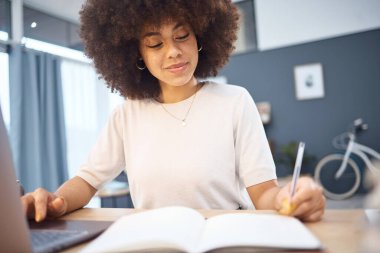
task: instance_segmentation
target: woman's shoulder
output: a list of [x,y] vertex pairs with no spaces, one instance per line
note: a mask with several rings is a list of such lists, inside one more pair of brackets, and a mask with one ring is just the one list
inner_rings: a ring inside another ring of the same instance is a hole
[[217,95],[220,96],[233,98],[236,97],[240,97],[245,95],[249,93],[248,92],[244,87],[232,84],[220,83],[212,81],[208,81],[207,84],[207,89],[209,94]]
[[132,110],[140,110],[144,108],[149,107],[153,104],[153,99],[132,99],[126,98],[123,102],[116,107],[117,110],[124,112]]
[[113,109],[111,114],[116,115],[120,114],[124,114],[127,111],[131,109],[131,107],[135,107],[136,105],[141,103],[141,101],[139,100],[134,100],[127,98],[125,98],[122,102],[118,103]]
[[142,112],[147,112],[151,110],[152,110],[153,103],[152,100],[144,99],[141,100],[137,99],[130,99],[126,98],[126,99],[114,107],[109,116],[110,121],[121,122],[125,122],[127,119],[139,114]]

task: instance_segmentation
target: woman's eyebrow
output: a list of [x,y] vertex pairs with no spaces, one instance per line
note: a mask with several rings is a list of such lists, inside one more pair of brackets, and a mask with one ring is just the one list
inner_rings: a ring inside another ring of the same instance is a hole
[[173,31],[183,26],[183,24],[182,23],[178,23],[174,26]]
[[162,35],[158,32],[149,32],[145,33],[142,37],[143,38],[154,36]]

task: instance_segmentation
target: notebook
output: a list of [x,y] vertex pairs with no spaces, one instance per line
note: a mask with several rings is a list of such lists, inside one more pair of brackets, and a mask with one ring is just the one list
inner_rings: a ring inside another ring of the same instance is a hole
[[16,180],[15,172],[6,130],[0,108],[0,252],[35,252],[39,253],[54,252],[70,247],[95,237],[104,231],[113,222],[103,221],[73,221],[53,220],[36,223],[32,221],[28,222],[23,212],[20,200],[20,190]]

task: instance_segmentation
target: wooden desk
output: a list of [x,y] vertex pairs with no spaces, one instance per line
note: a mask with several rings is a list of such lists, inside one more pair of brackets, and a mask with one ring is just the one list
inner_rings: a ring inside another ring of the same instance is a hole
[[[380,225],[371,225],[367,220],[363,209],[354,209],[350,210],[327,210],[322,221],[313,223],[304,223],[320,240],[326,248],[327,252],[336,253],[346,253],[369,252],[367,253],[377,252],[373,249],[380,249]],[[63,219],[70,220],[103,220],[112,221],[123,215],[144,211],[139,209],[103,208],[97,209],[82,209],[74,212],[63,217]],[[274,213],[271,211],[264,211],[242,210],[237,211],[207,210],[200,211],[205,217],[209,217],[230,212],[267,213]],[[72,253],[77,252],[85,246],[85,243],[65,251],[63,253]]]

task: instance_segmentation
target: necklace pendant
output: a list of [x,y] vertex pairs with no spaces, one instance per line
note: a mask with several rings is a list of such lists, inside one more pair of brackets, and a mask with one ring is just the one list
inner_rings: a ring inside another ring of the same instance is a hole
[[182,126],[186,126],[186,121],[184,120],[182,120]]

